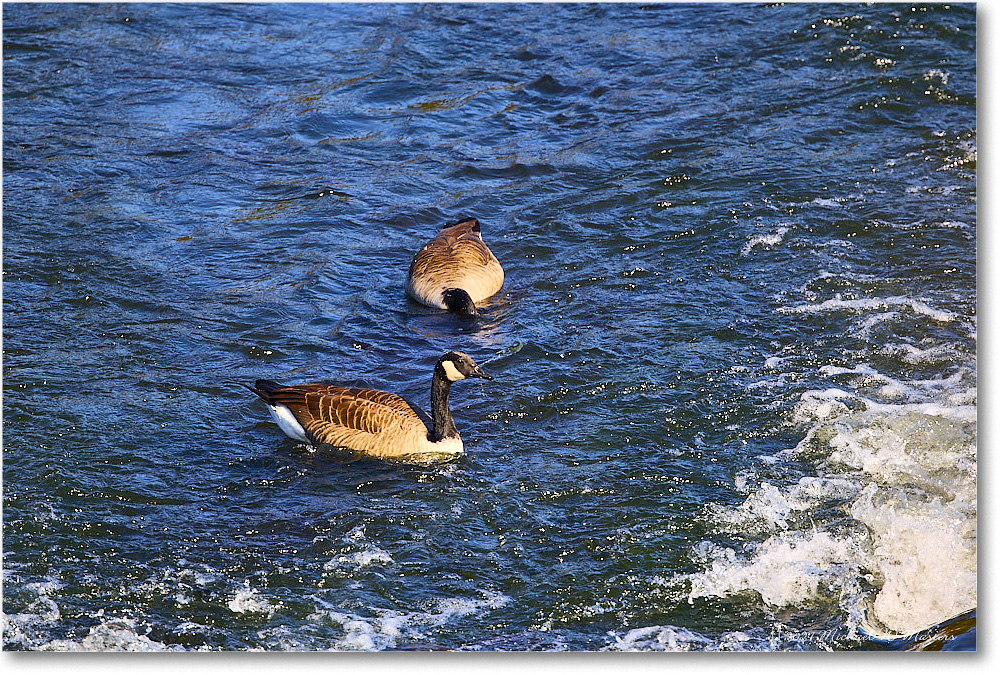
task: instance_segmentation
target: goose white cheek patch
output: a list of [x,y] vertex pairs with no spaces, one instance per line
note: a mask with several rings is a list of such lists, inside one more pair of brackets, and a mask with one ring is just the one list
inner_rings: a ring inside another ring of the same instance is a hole
[[453,361],[448,360],[441,362],[447,378],[452,382],[464,379],[467,377],[458,370]]

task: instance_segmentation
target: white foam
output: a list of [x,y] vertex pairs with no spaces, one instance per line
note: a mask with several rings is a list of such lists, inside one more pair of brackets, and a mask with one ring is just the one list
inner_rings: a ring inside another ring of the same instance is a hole
[[695,554],[708,567],[707,571],[686,575],[691,586],[689,601],[704,597],[726,597],[749,591],[756,592],[765,603],[779,607],[799,604],[825,596],[839,589],[843,577],[850,571],[852,561],[858,558],[853,541],[820,531],[782,533],[769,537],[755,548],[752,556],[742,559],[734,549],[703,542],[696,546]]
[[[931,305],[922,297],[818,297],[813,283],[798,289],[808,303],[795,306],[778,296],[779,312],[788,315],[851,313],[852,332],[859,337],[881,336],[872,346],[871,358],[820,365],[816,372],[830,385],[804,392],[788,417],[789,426],[805,434],[795,447],[759,460],[773,477],[761,481],[751,467],[736,475],[735,488],[746,496],[739,506],[709,505],[705,517],[716,530],[738,534],[739,547],[703,542],[692,551],[703,570],[663,581],[667,585],[686,584],[689,600],[750,594],[775,607],[794,607],[819,601],[836,601],[846,617],[848,632],[897,636],[917,632],[977,605],[977,407],[975,352],[964,340],[975,339],[975,320]],[[903,318],[910,322],[917,315],[964,333],[962,341],[937,341],[928,334],[911,344],[904,338],[885,344],[881,337]],[[652,627],[620,638],[630,648],[702,648],[700,640],[666,627]],[[801,360],[783,351],[762,363],[767,379],[756,385],[776,388],[802,381]],[[785,482],[780,479],[781,465],[791,459],[813,463],[815,475]],[[927,378],[912,377],[913,366],[937,371]],[[820,272],[820,278],[842,279],[846,276]],[[846,274],[851,282],[879,282]]]
[[145,652],[184,651],[181,645],[169,645],[153,640],[139,632],[134,621],[123,618],[109,618],[90,628],[88,635],[78,641],[63,639],[53,640],[35,647],[41,651],[107,652],[112,651]]
[[621,636],[615,636],[615,642],[606,649],[618,651],[669,651],[673,652],[698,651],[706,649],[713,645],[713,640],[687,629],[670,626],[650,626],[630,630]]
[[954,349],[946,345],[939,345],[924,349],[908,343],[886,345],[886,352],[892,354],[898,354],[903,361],[915,365],[941,363],[954,361],[955,357]]
[[694,651],[719,652],[760,652],[829,649],[822,640],[810,635],[799,635],[786,630],[781,624],[774,624],[766,635],[759,629],[725,632],[720,635],[709,637],[688,629],[674,626],[649,626],[630,630],[621,635],[612,632],[613,642],[601,651],[639,651],[690,652]]
[[872,376],[884,379],[889,379],[880,374],[868,364],[860,364],[852,368],[848,368],[836,366],[828,365],[820,367],[819,372],[827,377],[847,374],[854,375]]
[[766,359],[764,363],[765,367],[772,370],[779,370],[786,359],[780,358],[782,357],[773,356]]
[[244,585],[244,588],[237,590],[234,596],[227,604],[230,611],[241,614],[246,613],[257,613],[264,614],[270,617],[274,615],[278,608],[269,603],[257,590]]
[[[944,402],[943,406],[930,403],[916,407],[929,414],[962,418],[966,421],[973,421],[975,417],[976,390],[974,385],[975,375],[967,368],[957,368],[947,377],[923,380],[902,381],[881,373],[868,364],[863,363],[851,368],[836,366],[824,366],[819,369],[821,374],[833,378],[849,376],[851,382],[860,392],[869,391],[877,395],[878,399],[892,403],[880,403],[859,394],[850,395],[845,393],[840,394],[852,399],[869,411],[898,412],[905,415],[906,410],[893,406],[899,403],[907,403],[937,399]],[[925,354],[936,350],[925,350]],[[889,352],[898,351],[889,348]]]
[[201,570],[188,567],[192,563],[181,557],[177,562],[178,568],[173,574],[178,581],[191,582],[198,586],[203,587],[219,581],[221,577],[216,572],[206,565],[200,565]]
[[[822,599],[836,600],[848,617],[848,631],[877,629],[886,636],[914,633],[976,606],[976,422],[974,375],[966,366],[943,378],[901,381],[882,374],[869,364],[860,363],[851,367],[825,366],[819,372],[830,378],[847,378],[873,391],[871,396],[835,387],[804,392],[789,421],[807,432],[791,453],[816,461],[816,474],[784,486],[764,480],[755,486],[752,471],[737,476],[736,487],[748,495],[739,507],[710,506],[708,516],[717,529],[765,537],[758,544],[739,549],[703,542],[693,552],[705,570],[667,581],[689,583],[689,600],[754,593],[770,606],[785,607]],[[668,634],[659,635],[658,641],[675,639]],[[895,402],[883,402],[888,392]]]
[[772,248],[780,244],[783,240],[784,236],[788,231],[789,227],[779,227],[774,232],[766,234],[749,236],[739,255],[744,257],[748,256],[754,247]]
[[[803,393],[799,404],[793,414],[793,423],[802,424],[826,421],[842,416],[853,410],[888,416],[905,416],[911,413],[944,418],[957,422],[976,423],[977,411],[974,400],[968,400],[975,393],[966,390],[937,392],[945,402],[932,401],[907,403],[903,404],[877,402],[873,399],[837,388],[831,388],[824,390],[813,390]],[[927,391],[937,387],[945,387],[963,374],[958,372],[956,375],[944,380],[917,381],[907,384],[907,391],[915,395],[919,390]],[[956,404],[955,401],[969,401],[969,404]]]
[[[35,598],[25,607],[25,611],[9,615],[0,610],[0,623],[5,645],[16,644],[33,650],[38,635],[45,632],[47,627],[57,623],[63,618],[58,603],[48,594],[61,588],[65,585],[60,581],[53,578],[49,578],[43,581],[25,583],[24,590],[35,594]],[[5,584],[11,584],[10,579],[13,575],[9,569],[5,569],[3,573]]]
[[[789,528],[791,519],[808,512],[821,500],[842,498],[856,492],[856,487],[852,482],[842,479],[807,476],[800,479],[799,483],[783,490],[764,481],[758,488],[752,490],[745,501],[736,507],[709,506],[714,524],[733,532],[769,533]],[[737,490],[741,487],[742,480],[737,480]]]
[[376,608],[371,609],[373,616],[364,616],[336,607],[314,595],[313,600],[325,608],[310,615],[308,620],[328,623],[340,628],[344,634],[330,647],[336,650],[361,651],[378,651],[396,648],[401,640],[419,641],[426,638],[428,633],[457,619],[473,614],[505,606],[511,599],[499,592],[481,591],[481,598],[441,598],[432,602],[426,611],[404,611]]
[[866,298],[844,299],[839,296],[819,303],[803,305],[792,307],[783,306],[778,308],[780,312],[788,314],[808,314],[838,311],[866,312],[896,308],[908,308],[917,314],[927,316],[936,321],[946,323],[954,321],[957,317],[954,313],[933,308],[921,301],[899,296],[880,298]]
[[324,564],[324,569],[328,571],[336,571],[348,573],[375,565],[390,565],[395,562],[388,552],[370,542],[366,538],[364,525],[358,525],[345,535],[342,546],[353,549],[336,556]]
[[375,565],[388,565],[394,562],[391,556],[386,551],[374,546],[347,554],[340,555],[324,564],[324,569],[328,570],[341,569],[360,569]]
[[880,489],[873,482],[851,507],[851,516],[868,527],[872,537],[872,557],[865,563],[877,570],[883,585],[871,604],[875,617],[880,624],[899,634],[911,634],[977,606],[975,502],[937,498],[916,502],[897,492]]

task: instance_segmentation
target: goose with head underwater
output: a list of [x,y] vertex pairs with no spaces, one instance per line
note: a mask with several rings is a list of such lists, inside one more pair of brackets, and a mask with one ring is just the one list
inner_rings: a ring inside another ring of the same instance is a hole
[[480,225],[477,219],[470,217],[444,228],[417,253],[410,266],[406,284],[406,293],[415,300],[427,306],[454,311],[462,315],[473,316],[477,314],[477,305],[499,292],[504,283],[504,271],[498,260],[482,239]]
[[450,388],[454,382],[471,377],[493,380],[492,376],[487,373],[466,353],[452,351],[443,355],[435,364],[431,386],[431,417],[396,394],[375,390],[315,383],[283,386],[269,380],[257,380],[253,386],[245,385],[267,404],[274,420],[285,434],[293,439],[326,449],[347,449],[349,458],[355,459],[363,456],[402,461],[431,461],[460,455],[465,450],[449,407]]

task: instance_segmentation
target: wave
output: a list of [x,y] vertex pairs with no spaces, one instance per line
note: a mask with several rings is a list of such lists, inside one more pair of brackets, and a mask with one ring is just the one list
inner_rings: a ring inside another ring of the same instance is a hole
[[[804,437],[794,448],[765,459],[772,464],[803,459],[816,463],[816,473],[784,487],[764,481],[746,487],[747,498],[736,507],[710,506],[708,519],[720,530],[765,538],[743,549],[701,541],[693,554],[704,570],[683,577],[690,586],[689,600],[754,592],[770,607],[786,607],[835,600],[847,618],[848,637],[856,639],[899,637],[915,633],[977,606],[976,392],[967,390],[959,376],[928,382],[900,382],[864,365],[851,369],[825,368],[826,375],[850,373],[886,381],[893,396],[912,399],[901,403],[886,403],[838,388],[804,391],[793,413],[792,425],[807,427]],[[931,389],[936,400],[922,400]]]

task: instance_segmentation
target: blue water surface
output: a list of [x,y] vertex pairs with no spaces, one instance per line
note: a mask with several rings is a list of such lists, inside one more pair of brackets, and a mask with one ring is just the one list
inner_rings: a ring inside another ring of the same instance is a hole
[[[972,4],[3,4],[3,441],[4,649],[365,650],[820,650],[906,648],[898,639],[976,607],[976,14]],[[460,461],[435,467],[337,461],[284,437],[243,384],[261,376],[287,383],[325,379],[397,392],[427,409],[432,364],[448,349],[467,351],[497,378],[455,385],[451,405],[467,451]],[[439,226],[472,215],[507,272],[506,286],[475,322],[420,306],[402,292],[408,261]]]

